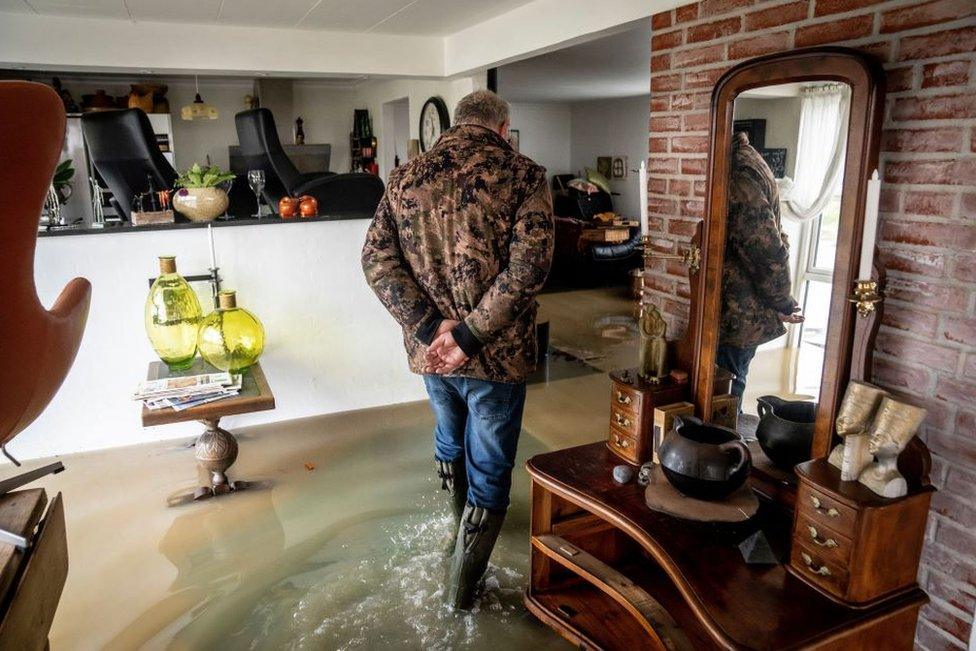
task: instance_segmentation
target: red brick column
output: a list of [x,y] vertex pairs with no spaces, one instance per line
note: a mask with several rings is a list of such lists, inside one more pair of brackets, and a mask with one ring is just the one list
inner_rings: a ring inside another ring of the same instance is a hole
[[[923,611],[916,639],[920,649],[965,648],[976,601],[976,269],[976,0],[705,0],[652,16],[649,146],[649,204],[651,228],[660,249],[669,250],[690,238],[704,211],[711,91],[718,77],[735,63],[759,55],[802,47],[831,44],[855,47],[880,58],[887,72],[888,89],[880,166],[883,180],[880,258],[888,273],[888,299],[875,357],[875,381],[919,396],[930,412],[921,434],[935,456],[933,480],[937,488],[919,580],[933,600]],[[688,288],[680,265],[654,260],[645,273],[650,299],[662,308],[675,335],[683,331],[687,317]]]

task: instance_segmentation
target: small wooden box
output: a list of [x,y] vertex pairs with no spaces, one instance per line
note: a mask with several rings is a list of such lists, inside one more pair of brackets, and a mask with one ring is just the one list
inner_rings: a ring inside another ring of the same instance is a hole
[[653,449],[652,422],[654,407],[682,401],[687,397],[688,383],[679,384],[670,377],[666,377],[656,384],[645,381],[638,376],[636,369],[626,369],[609,373],[612,383],[609,430],[607,445],[611,451],[628,463],[638,465],[651,460]]
[[796,468],[799,484],[792,539],[790,571],[828,596],[849,606],[862,607],[915,587],[928,510],[933,488],[928,485],[918,486],[901,498],[883,498],[856,481],[841,481],[839,470],[822,458],[799,464]]
[[652,459],[656,464],[658,461],[658,452],[665,437],[673,428],[674,420],[675,416],[682,415],[694,415],[694,404],[687,402],[679,402],[672,404],[655,407],[653,411],[652,450]]
[[153,212],[131,212],[131,220],[133,225],[138,226],[173,223],[175,222],[175,215],[173,210],[162,210]]

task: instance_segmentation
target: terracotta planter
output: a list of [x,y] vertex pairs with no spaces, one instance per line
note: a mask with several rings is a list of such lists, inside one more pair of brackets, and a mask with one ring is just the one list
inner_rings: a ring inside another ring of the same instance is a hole
[[229,200],[226,191],[218,187],[210,187],[208,188],[181,188],[174,193],[172,201],[174,209],[194,222],[202,222],[211,221],[225,212],[229,204]]

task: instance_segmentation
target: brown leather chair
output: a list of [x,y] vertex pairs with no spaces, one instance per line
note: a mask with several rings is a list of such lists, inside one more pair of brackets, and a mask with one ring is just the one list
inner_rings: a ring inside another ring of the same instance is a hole
[[66,122],[62,101],[53,90],[43,84],[15,81],[0,81],[0,448],[37,418],[55,394],[69,371],[79,347],[89,311],[91,287],[86,279],[76,278],[68,283],[50,310],[46,310],[38,298],[34,281],[34,258],[38,222],[47,190],[60,157]]

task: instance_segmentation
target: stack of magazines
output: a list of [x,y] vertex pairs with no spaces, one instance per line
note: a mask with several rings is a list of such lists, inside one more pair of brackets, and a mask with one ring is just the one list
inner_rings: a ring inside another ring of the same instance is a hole
[[151,410],[170,408],[179,411],[238,395],[242,385],[242,375],[220,372],[199,375],[142,381],[132,399],[143,401],[146,407]]

